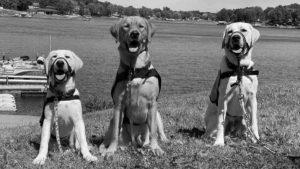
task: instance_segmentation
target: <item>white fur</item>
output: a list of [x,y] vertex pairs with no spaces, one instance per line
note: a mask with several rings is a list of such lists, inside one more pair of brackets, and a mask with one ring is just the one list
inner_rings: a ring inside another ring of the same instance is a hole
[[[206,130],[205,136],[216,137],[214,145],[224,145],[224,137],[225,127],[228,121],[224,121],[226,113],[232,116],[237,116],[241,117],[243,114],[239,101],[238,97],[239,93],[238,87],[231,87],[231,85],[237,81],[237,76],[233,76],[221,80],[218,90],[219,91],[218,106],[217,106],[209,101],[205,116],[205,120]],[[230,31],[234,32],[238,31],[242,32],[246,39],[246,43],[253,45],[258,39],[260,35],[258,31],[249,24],[245,23],[237,22],[239,23],[233,23],[227,26],[224,33],[222,46],[225,50],[225,54],[221,61],[220,67],[220,71],[223,72],[232,71],[227,65],[225,60],[226,58],[233,64],[237,65],[237,60],[236,56],[231,53],[226,47],[226,43],[230,43],[228,32]],[[245,107],[247,111],[251,118],[251,128],[257,138],[259,138],[258,130],[257,117],[257,99],[256,97],[258,84],[257,75],[252,75],[250,76],[243,76],[241,84],[242,92],[244,96]],[[240,62],[241,66],[246,66],[249,68],[255,64],[252,60],[252,47],[249,52],[245,55],[241,57],[241,61]],[[237,126],[242,133],[246,133],[246,126],[245,119],[242,119],[241,124]]]
[[[82,115],[82,108],[80,100],[72,100],[68,101],[59,101],[57,104],[60,137],[69,137],[70,146],[78,145],[80,149],[84,159],[88,161],[95,161],[98,159],[90,153],[88,147],[85,131],[85,127]],[[33,164],[43,165],[45,163],[48,151],[48,146],[50,138],[50,134],[55,135],[54,114],[55,112],[54,107],[54,103],[48,103],[45,107],[44,111],[45,115],[45,120],[44,118],[42,129],[40,146],[39,153],[35,159],[33,160]],[[79,57],[75,55],[72,51],[66,50],[56,50],[50,52],[46,60],[46,72],[48,76],[50,73],[50,69],[53,63],[53,55],[57,58],[60,57],[66,58],[67,62],[75,72],[81,68],[83,64]],[[58,85],[58,90],[66,91],[75,87],[75,82],[74,77],[70,77],[68,81],[63,84]],[[56,95],[49,89],[47,93],[47,98]],[[76,88],[74,95],[80,95]],[[54,83],[51,80],[50,83]],[[54,78],[48,77],[50,79]],[[65,57],[68,56],[69,58]]]

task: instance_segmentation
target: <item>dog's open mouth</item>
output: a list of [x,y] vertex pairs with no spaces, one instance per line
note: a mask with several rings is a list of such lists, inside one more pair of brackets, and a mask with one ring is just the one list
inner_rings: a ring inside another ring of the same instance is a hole
[[135,40],[128,43],[128,48],[129,52],[134,53],[135,53],[139,50],[140,42]]
[[239,43],[233,43],[231,46],[231,51],[234,53],[238,54],[242,53],[244,48],[243,45],[242,45]]
[[241,47],[237,48],[232,48],[232,52],[237,54],[242,53],[243,49],[244,48],[239,48]]
[[56,81],[64,81],[67,77],[66,73],[62,70],[58,70],[58,71],[54,73],[54,74]]

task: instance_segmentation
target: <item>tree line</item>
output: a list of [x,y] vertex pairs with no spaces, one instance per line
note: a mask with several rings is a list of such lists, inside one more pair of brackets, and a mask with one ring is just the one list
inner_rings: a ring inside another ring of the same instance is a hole
[[59,14],[68,14],[77,13],[81,15],[104,16],[108,16],[117,15],[121,16],[125,15],[128,16],[139,15],[148,18],[153,16],[159,18],[166,19],[200,19],[222,21],[233,22],[242,21],[251,23],[256,22],[264,21],[271,25],[294,25],[296,26],[300,24],[300,5],[295,3],[290,5],[285,6],[269,7],[264,10],[260,7],[249,7],[237,9],[221,9],[218,13],[201,12],[197,10],[193,11],[175,11],[167,7],[163,7],[163,9],[157,8],[153,9],[145,7],[139,8],[134,8],[133,6],[125,7],[107,2],[103,2],[96,0],[0,0],[0,6],[8,9],[12,9],[22,11],[26,11],[31,4],[38,2],[41,8],[45,8],[49,6],[53,7],[61,13]]
[[280,5],[274,8],[273,7],[269,7],[264,10],[260,7],[250,7],[239,9],[221,9],[216,15],[216,20],[220,21],[235,22],[242,21],[251,23],[264,21],[265,22],[270,25],[291,25],[298,26],[300,23],[300,4],[294,4],[284,6]]
[[0,0],[0,6],[1,6],[7,9],[12,9],[22,11],[26,11],[29,5],[31,5],[35,2],[38,2],[41,8],[44,8],[48,6],[52,6],[62,14],[68,14],[77,13],[81,15],[104,16],[110,16],[114,14],[117,14],[121,16],[125,15],[128,16],[139,15],[148,18],[154,16],[158,18],[181,19],[190,19],[194,18],[209,19],[213,20],[215,18],[215,14],[207,12],[204,13],[199,11],[172,11],[169,7],[165,7],[162,9],[157,8],[153,9],[145,7],[139,8],[134,8],[133,6],[125,7],[107,2],[103,2],[96,0]]

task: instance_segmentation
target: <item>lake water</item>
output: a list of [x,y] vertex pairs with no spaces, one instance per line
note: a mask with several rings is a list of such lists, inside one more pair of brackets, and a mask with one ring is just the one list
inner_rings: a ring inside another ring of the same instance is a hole
[[[74,51],[84,61],[84,68],[78,72],[76,81],[83,102],[88,102],[90,98],[97,97],[101,100],[111,101],[110,94],[110,90],[114,80],[116,71],[119,61],[119,57],[116,44],[109,32],[109,27],[118,20],[113,19],[94,19],[90,21],[68,20],[35,19],[31,18],[12,18],[0,17],[0,54],[4,52],[7,57],[14,57],[24,55],[28,55],[35,59],[36,54],[47,54],[49,51],[49,36],[52,36],[52,49],[69,49]],[[162,76],[162,83],[161,98],[204,90],[210,90],[218,70],[220,59],[223,55],[223,51],[221,45],[224,26],[218,26],[213,24],[191,23],[166,23],[155,21],[156,33],[150,46],[150,50],[152,57],[152,62]],[[259,77],[261,83],[285,83],[287,76],[294,77],[295,81],[299,80],[299,66],[300,30],[276,29],[258,28],[261,34],[261,38],[255,46],[253,57],[256,68],[260,69],[261,73]],[[18,111],[16,114],[23,114],[40,115],[42,109],[43,97],[22,97],[16,96]],[[286,65],[284,70],[277,70],[278,65]]]

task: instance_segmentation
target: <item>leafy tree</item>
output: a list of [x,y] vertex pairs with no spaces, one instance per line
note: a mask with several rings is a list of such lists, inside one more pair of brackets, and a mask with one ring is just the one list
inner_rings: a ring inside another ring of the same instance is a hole
[[150,18],[148,17],[153,15],[153,11],[149,8],[147,8],[143,6],[143,7],[138,10],[140,16],[147,18]]
[[32,4],[31,0],[19,0],[17,7],[17,10],[22,11],[24,11],[28,9],[28,6]]
[[138,15],[138,13],[137,9],[132,6],[130,6],[126,8],[125,7],[124,14],[128,16],[133,16]]
[[175,11],[173,14],[173,18],[176,19],[181,19],[182,17],[180,12]]
[[96,3],[92,2],[94,3],[89,3],[87,7],[88,7],[88,8],[91,13],[91,15],[102,16],[105,14],[106,10],[102,4],[100,3]]
[[291,14],[293,25],[298,26],[300,23],[300,9],[296,10],[294,10]]
[[110,16],[114,13],[115,9],[114,5],[112,4],[108,4],[106,7],[106,16]]
[[192,17],[192,13],[185,11],[180,11],[182,19],[188,19]]
[[152,10],[154,14],[157,18],[161,18],[162,16],[162,10],[158,8],[156,8]]
[[1,6],[7,9],[10,9],[17,10],[19,1],[17,0],[5,0],[1,1]]
[[157,12],[154,14],[157,18],[161,18],[162,17],[161,12]]
[[272,7],[267,7],[263,12],[263,19],[266,20],[267,20],[267,16],[270,11],[274,10],[274,8]]
[[118,5],[116,8],[117,12],[121,15],[124,15],[125,7]]
[[54,3],[54,7],[59,11],[60,11],[61,14],[69,14],[73,13],[73,11],[75,7],[77,4],[78,3],[73,0],[59,0],[55,5]]
[[227,22],[231,21],[232,16],[234,16],[234,14],[232,10],[226,9],[224,8],[220,10],[216,15],[216,19],[220,21],[227,21]]
[[269,20],[269,24],[274,25],[274,24],[278,24],[285,25],[290,22],[292,17],[291,18],[291,13],[286,9],[282,6],[277,6],[277,7],[272,10],[271,10],[267,13],[266,18],[267,19]]
[[163,7],[162,13],[161,14],[163,18],[172,18],[172,10],[168,7]]

